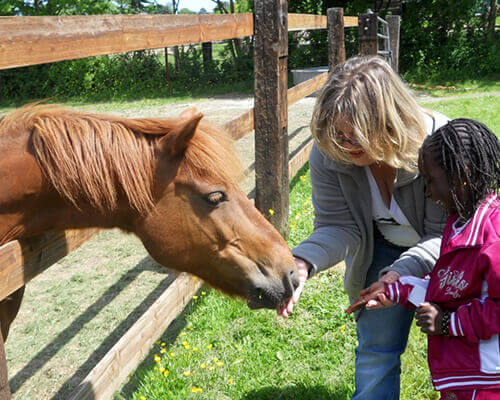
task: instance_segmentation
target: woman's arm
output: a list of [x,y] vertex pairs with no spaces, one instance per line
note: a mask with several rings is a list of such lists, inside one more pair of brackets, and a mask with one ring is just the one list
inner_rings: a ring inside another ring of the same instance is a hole
[[293,254],[309,263],[311,267],[309,277],[320,271],[328,268],[345,259],[349,251],[357,248],[361,240],[359,229],[354,220],[344,197],[340,184],[337,172],[326,168],[324,164],[324,156],[314,144],[310,157],[310,170],[312,186],[312,198],[314,209],[314,231],[308,238],[292,250]]

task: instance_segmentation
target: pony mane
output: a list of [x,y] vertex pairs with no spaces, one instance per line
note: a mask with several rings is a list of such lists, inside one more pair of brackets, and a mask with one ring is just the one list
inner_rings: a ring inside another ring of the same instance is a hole
[[[43,105],[31,104],[17,110],[0,119],[0,136],[4,136],[12,132],[31,132],[31,139],[35,156],[44,174],[59,193],[77,208],[81,202],[88,203],[103,212],[116,210],[119,195],[125,195],[131,207],[141,214],[147,214],[154,206],[153,192],[154,174],[158,159],[159,142],[162,137],[169,134],[179,123],[182,119],[165,119],[143,118],[131,119],[102,114],[94,114],[73,110],[55,105]],[[241,173],[241,165],[232,148],[232,141],[221,131],[202,122],[198,127],[185,152],[181,168],[193,178],[217,180],[236,183]]]

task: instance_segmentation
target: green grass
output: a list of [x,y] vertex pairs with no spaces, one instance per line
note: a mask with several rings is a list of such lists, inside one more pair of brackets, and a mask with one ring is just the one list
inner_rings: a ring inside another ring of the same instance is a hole
[[488,96],[477,98],[470,98],[447,100],[443,99],[443,101],[430,103],[422,103],[422,106],[438,111],[451,118],[465,117],[475,119],[482,122],[486,125],[498,136],[500,135],[500,115],[498,111],[500,108],[500,96],[496,95],[486,95]]
[[434,97],[458,96],[466,94],[479,93],[496,92],[500,91],[500,81],[499,76],[494,75],[475,79],[464,80],[459,82],[446,80],[417,81],[410,76],[405,76],[406,80],[411,88],[417,91],[426,93]]

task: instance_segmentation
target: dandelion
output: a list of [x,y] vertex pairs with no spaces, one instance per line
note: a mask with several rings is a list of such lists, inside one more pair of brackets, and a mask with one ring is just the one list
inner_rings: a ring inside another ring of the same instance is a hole
[[343,325],[340,327],[340,331],[343,336],[345,334],[346,326],[347,325]]
[[166,368],[162,367],[160,369],[159,367],[159,372],[162,373],[166,370],[164,369]]
[[209,344],[208,346],[207,344],[207,349],[212,349],[213,345],[214,344]]
[[157,363],[159,363],[161,360],[161,358],[157,355],[155,353],[154,357],[154,361]]
[[153,381],[155,380],[155,377],[151,377],[150,380]]
[[197,352],[199,350],[197,349],[199,348],[195,347],[194,346],[193,351]]
[[146,400],[146,397],[144,396],[140,396],[140,400]]
[[206,364],[202,363],[200,366],[201,369],[205,369],[206,368]]
[[232,378],[229,378],[228,381],[229,384],[232,384],[233,383]]
[[201,292],[202,295],[206,295],[206,292],[204,291]]
[[213,371],[211,370],[214,370],[215,367],[214,366],[210,366],[209,369],[209,370]]
[[224,363],[220,361],[219,361],[215,364],[219,367],[222,366]]
[[273,209],[269,209],[269,213],[271,216],[274,215],[274,210]]
[[183,372],[183,374],[185,377],[189,377],[191,374],[192,373],[188,370],[187,370]]
[[166,346],[166,343],[162,342],[161,345],[162,347]]
[[170,355],[171,357],[175,357],[176,353],[175,352],[171,352]]
[[194,386],[192,389],[192,392],[195,393],[200,393],[202,392],[202,388]]
[[164,348],[162,349],[161,349],[160,353],[162,354],[166,353],[166,349]]
[[165,377],[169,377],[168,376],[170,372],[169,370],[165,370],[164,375]]
[[213,361],[215,362],[219,361],[217,357],[213,357]]
[[191,297],[194,299],[195,300],[199,299],[198,298],[198,296],[195,295]]

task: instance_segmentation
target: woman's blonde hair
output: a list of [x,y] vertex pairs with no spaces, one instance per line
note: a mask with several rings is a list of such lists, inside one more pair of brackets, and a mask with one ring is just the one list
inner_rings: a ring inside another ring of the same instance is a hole
[[314,108],[311,124],[311,131],[321,150],[334,159],[347,164],[353,163],[343,146],[342,134],[337,132],[337,121],[343,121],[351,126],[353,131],[350,139],[357,141],[368,156],[377,162],[382,161],[393,167],[413,171],[417,168],[418,153],[425,136],[425,128],[423,111],[412,96],[409,90],[387,62],[378,57],[354,57],[336,67],[330,74],[327,82],[323,88]]

